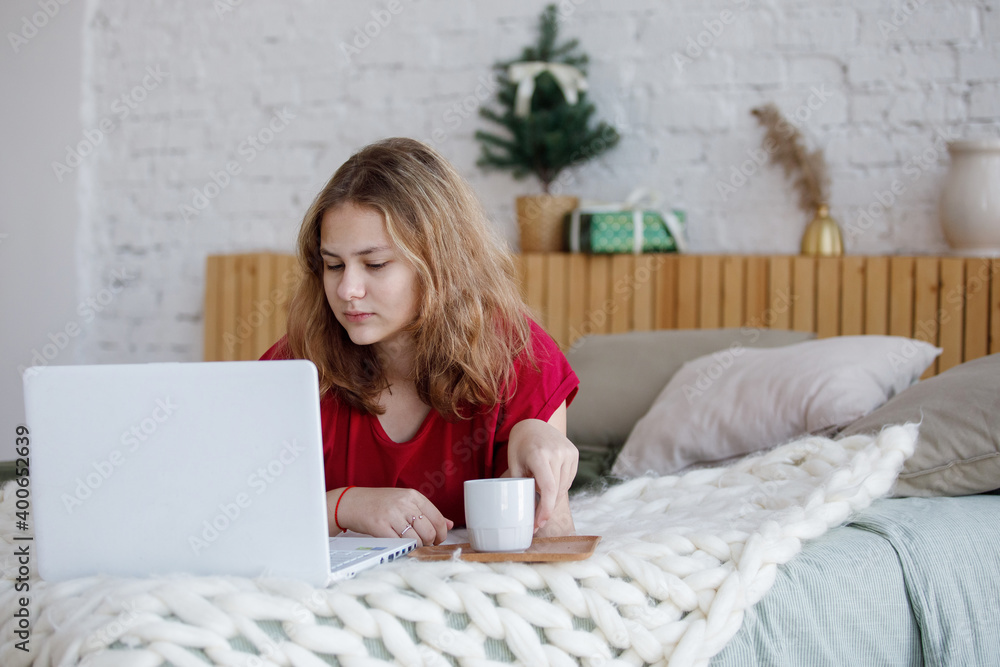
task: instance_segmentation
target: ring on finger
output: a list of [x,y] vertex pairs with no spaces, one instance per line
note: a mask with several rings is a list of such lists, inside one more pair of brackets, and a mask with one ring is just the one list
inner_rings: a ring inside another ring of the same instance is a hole
[[408,523],[404,529],[398,533],[401,538],[404,534],[413,527],[412,524]]

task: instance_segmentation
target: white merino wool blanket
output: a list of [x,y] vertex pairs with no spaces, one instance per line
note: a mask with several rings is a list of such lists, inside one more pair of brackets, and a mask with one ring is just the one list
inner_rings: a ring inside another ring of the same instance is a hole
[[9,667],[70,665],[143,667],[170,664],[182,667],[205,665],[318,667],[322,665],[455,665],[483,667],[512,661],[523,665],[705,665],[739,629],[745,610],[758,601],[773,584],[777,567],[797,555],[805,539],[815,538],[888,492],[917,439],[916,425],[892,426],[875,436],[855,436],[839,441],[811,436],[725,466],[662,477],[640,477],[572,501],[578,533],[604,536],[595,554],[588,560],[549,564],[396,561],[322,590],[290,580],[182,576],[136,579],[97,576],[59,583],[30,580],[30,651],[17,650],[18,601],[14,486],[6,485],[0,499],[0,664]]

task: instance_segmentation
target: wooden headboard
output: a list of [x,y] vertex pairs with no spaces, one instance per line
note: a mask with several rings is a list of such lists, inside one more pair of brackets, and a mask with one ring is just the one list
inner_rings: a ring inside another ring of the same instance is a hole
[[288,300],[300,274],[295,256],[291,255],[268,253],[208,256],[206,270],[204,360],[209,361],[256,360],[285,332]]
[[[524,297],[551,335],[566,349],[581,335],[657,329],[701,329],[745,326],[817,332],[819,337],[856,334],[888,334],[918,338],[942,347],[944,352],[924,376],[930,376],[974,358],[1000,351],[1000,259],[923,256],[852,256],[837,258],[748,255],[593,255],[558,253],[529,253],[518,256]],[[255,359],[284,332],[288,296],[299,274],[293,256],[264,253],[208,257],[206,273],[205,360]]]

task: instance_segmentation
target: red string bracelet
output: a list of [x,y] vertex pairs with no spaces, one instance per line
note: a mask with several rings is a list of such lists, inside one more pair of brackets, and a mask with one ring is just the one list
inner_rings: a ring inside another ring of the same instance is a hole
[[349,490],[356,487],[354,486],[348,486],[341,493],[335,505],[335,510],[334,515],[335,523],[336,527],[342,531],[342,532],[346,532],[346,529],[339,524],[338,517],[339,506],[342,499],[344,495]]

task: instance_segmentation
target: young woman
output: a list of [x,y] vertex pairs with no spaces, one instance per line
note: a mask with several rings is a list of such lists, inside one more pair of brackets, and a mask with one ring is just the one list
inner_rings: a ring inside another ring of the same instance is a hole
[[445,159],[424,144],[410,139],[388,139],[363,148],[339,168],[306,213],[298,238],[298,259],[305,274],[289,306],[288,331],[262,358],[305,358],[314,362],[319,371],[328,511],[331,535],[346,529],[375,536],[413,536],[422,544],[439,544],[454,525],[464,525],[463,481],[500,476],[534,477],[539,498],[535,516],[536,535],[570,534],[574,529],[567,494],[577,470],[578,451],[566,438],[566,407],[575,395],[579,381],[553,340],[529,317],[515,281],[515,268],[502,240],[495,234],[471,188]]

